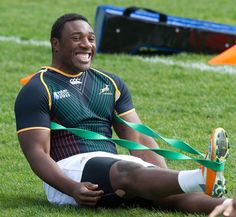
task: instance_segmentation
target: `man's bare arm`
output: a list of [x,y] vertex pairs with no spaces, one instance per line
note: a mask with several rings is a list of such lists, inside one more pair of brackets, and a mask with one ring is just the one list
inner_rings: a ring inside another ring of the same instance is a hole
[[[115,122],[114,121],[113,127],[119,137],[125,139],[131,140],[137,142],[146,146],[150,148],[154,148],[158,147],[158,145],[153,138],[147,136],[139,133],[130,128],[125,125]],[[158,155],[152,151],[136,151],[134,150],[129,152],[133,155],[140,158],[147,162],[157,165],[163,168],[167,168],[166,162],[165,162],[164,158],[159,155]],[[130,112],[125,115],[121,117],[128,122],[138,123],[141,123],[140,119],[135,111]]]
[[18,136],[22,150],[35,174],[39,177],[44,181],[53,187],[66,194],[73,197],[75,200],[81,204],[90,205],[95,205],[100,198],[103,192],[96,190],[98,186],[96,184],[88,183],[82,183],[76,182],[64,175],[60,168],[56,163],[50,156],[50,130],[36,129],[19,133]]

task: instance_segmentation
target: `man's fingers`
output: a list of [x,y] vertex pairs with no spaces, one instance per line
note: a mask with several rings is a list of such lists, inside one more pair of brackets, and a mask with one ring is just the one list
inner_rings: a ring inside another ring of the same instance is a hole
[[98,186],[99,185],[88,182],[82,182],[78,184],[78,188],[75,190],[73,198],[74,197],[75,201],[76,200],[78,204],[89,206],[95,206],[97,203],[101,198],[104,193],[103,190],[98,190]]
[[210,213],[209,217],[216,217],[223,213],[223,212],[225,209],[226,205],[224,204],[218,206]]
[[102,196],[104,192],[102,191],[104,190],[95,190],[98,189],[98,185],[97,184],[87,183],[86,183],[84,188],[83,189],[81,193],[84,195],[87,195],[92,197],[101,196]]
[[85,182],[85,185],[88,189],[93,190],[97,189],[98,188],[98,184],[95,184],[87,182],[86,184]]
[[98,184],[86,183],[85,187],[86,186],[89,190],[91,190],[95,192],[98,192],[103,194],[103,191],[102,190],[98,190],[96,191],[94,190],[98,189],[99,185],[98,187]]
[[82,205],[91,206],[95,206],[97,203],[101,198],[102,197],[81,197],[79,201],[80,204]]
[[223,216],[230,216],[231,212],[232,214],[233,207],[232,206],[228,206],[223,213]]
[[81,195],[88,196],[89,197],[93,197],[102,196],[104,192],[101,190],[95,191],[87,189],[83,189],[82,191],[81,189]]
[[80,193],[78,199],[79,203],[84,205],[91,206],[95,206],[97,203],[101,198],[101,196],[105,193],[101,190],[96,190],[98,189],[98,185],[96,184],[88,183],[84,183],[83,187],[80,189]]

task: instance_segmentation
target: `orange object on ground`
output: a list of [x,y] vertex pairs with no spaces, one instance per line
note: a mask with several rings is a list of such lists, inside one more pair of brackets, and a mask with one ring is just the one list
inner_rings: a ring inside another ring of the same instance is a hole
[[221,64],[236,65],[236,45],[235,45],[231,47],[215,57],[208,61],[209,64]]
[[20,84],[24,85],[28,83],[35,74],[38,74],[36,73],[38,72],[34,73],[21,79],[20,80]]

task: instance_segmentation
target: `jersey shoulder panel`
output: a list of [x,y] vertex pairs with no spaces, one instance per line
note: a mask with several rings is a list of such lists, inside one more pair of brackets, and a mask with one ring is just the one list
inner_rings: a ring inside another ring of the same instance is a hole
[[23,87],[18,94],[15,103],[15,111],[16,123],[17,131],[28,130],[26,129],[37,128],[50,128],[50,117],[49,113],[50,111],[49,98],[48,93],[42,81],[41,77],[43,72],[39,72],[24,86]]
[[126,113],[127,112],[135,108],[134,107],[132,100],[131,94],[127,86],[123,80],[118,76],[114,74],[101,70],[93,69],[96,71],[100,73],[102,73],[106,76],[107,76],[112,80],[114,85],[117,90],[116,91],[116,102],[115,109],[118,114]]

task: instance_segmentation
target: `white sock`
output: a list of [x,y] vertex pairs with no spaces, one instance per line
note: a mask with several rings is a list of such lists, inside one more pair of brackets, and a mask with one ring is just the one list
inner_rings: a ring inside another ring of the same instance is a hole
[[203,177],[202,172],[200,169],[195,169],[197,170],[192,170],[180,171],[178,177],[178,181],[181,188],[185,193],[192,192],[204,192],[205,190],[205,181]]

